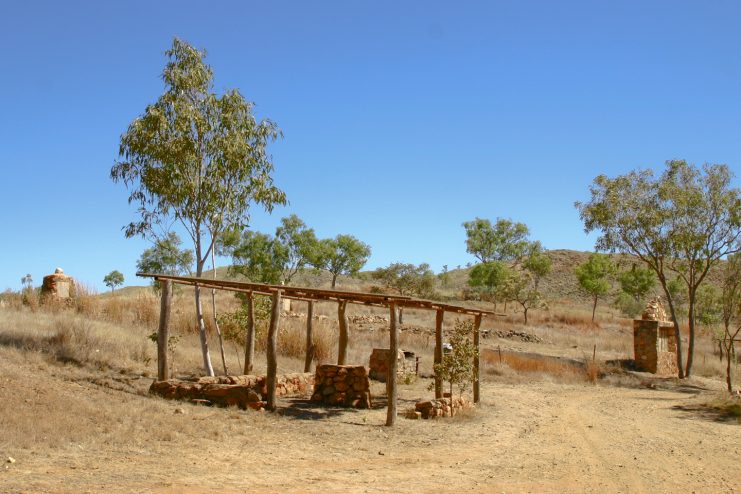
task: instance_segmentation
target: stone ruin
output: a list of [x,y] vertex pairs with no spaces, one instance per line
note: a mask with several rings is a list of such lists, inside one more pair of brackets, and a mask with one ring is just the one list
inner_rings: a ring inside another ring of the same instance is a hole
[[367,371],[364,366],[323,364],[316,367],[314,393],[311,400],[332,406],[342,406],[356,408],[371,408],[370,384]]
[[446,398],[417,402],[414,410],[409,410],[406,415],[409,419],[428,419],[442,417],[451,417],[463,410],[472,407],[471,403],[462,398],[454,398],[446,397]]
[[75,284],[73,278],[64,274],[64,269],[57,267],[54,274],[48,275],[43,278],[43,283],[41,289],[41,301],[66,301],[75,297]]
[[[154,381],[150,387],[150,393],[158,395],[166,399],[173,399],[208,405],[225,406],[236,406],[242,409],[252,408],[259,411],[266,406],[267,390],[267,376],[241,375],[239,376],[226,376],[204,377],[192,381],[173,379],[165,381]],[[276,396],[287,396],[306,395],[312,391],[313,375],[309,373],[277,376]]]
[[[386,382],[388,373],[389,349],[374,348],[371,354],[369,364],[369,377],[374,380],[382,382]],[[397,350],[397,377],[403,377],[410,374],[415,374],[416,370],[416,356],[412,351]]]
[[636,369],[660,375],[677,375],[677,343],[673,323],[666,320],[667,316],[659,296],[649,301],[640,319],[636,319],[633,324],[634,334],[634,354]]

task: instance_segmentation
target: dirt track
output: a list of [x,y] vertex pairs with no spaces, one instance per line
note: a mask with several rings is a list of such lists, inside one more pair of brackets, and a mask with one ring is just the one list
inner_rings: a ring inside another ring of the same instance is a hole
[[[113,390],[88,381],[83,371],[26,361],[14,354],[0,358],[0,435],[1,455],[17,459],[0,473],[0,492],[215,492],[452,492],[741,492],[741,427],[735,422],[722,422],[696,407],[708,397],[696,394],[696,388],[667,383],[668,389],[629,388],[548,383],[505,384],[490,382],[483,385],[484,406],[471,416],[430,422],[401,419],[392,430],[383,426],[385,410],[329,412],[299,404],[281,417],[263,413],[212,409],[162,401]],[[406,407],[416,398],[428,395],[425,381],[402,389]],[[48,446],[43,439],[56,431],[63,438]],[[28,442],[8,439],[36,435],[39,439]],[[41,379],[39,370],[56,376]]]

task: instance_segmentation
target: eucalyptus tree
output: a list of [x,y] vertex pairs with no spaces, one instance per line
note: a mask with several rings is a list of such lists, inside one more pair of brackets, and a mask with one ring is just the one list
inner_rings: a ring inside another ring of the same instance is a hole
[[597,304],[599,299],[605,296],[610,292],[611,286],[611,279],[614,275],[616,271],[615,267],[609,256],[603,254],[595,253],[590,255],[587,261],[575,268],[574,272],[578,280],[580,288],[593,299],[592,321],[594,323]]
[[485,263],[493,261],[513,261],[523,257],[530,242],[528,241],[529,229],[525,224],[498,217],[494,225],[487,219],[476,218],[463,223],[467,238],[466,242],[467,252],[475,256],[480,262]]
[[[154,239],[154,245],[144,250],[141,255],[136,264],[138,271],[150,273],[156,273],[174,275],[183,275],[191,272],[194,258],[192,249],[181,249],[182,242],[177,233],[170,231],[165,236]],[[155,281],[153,286],[157,286]]]
[[[700,169],[682,160],[674,160],[666,162],[666,170],[656,179],[651,170],[638,170],[613,178],[602,175],[595,178],[590,190],[590,201],[576,203],[587,232],[600,231],[596,246],[600,251],[629,253],[639,258],[655,273],[667,300],[675,329],[679,378],[691,375],[695,336],[695,304],[697,291],[711,269],[725,257],[738,251],[741,238],[741,200],[739,189],[732,187],[732,174],[726,165],[705,165]],[[689,342],[686,369],[683,365],[681,341],[676,301],[670,288],[674,275],[680,280],[687,298],[689,330]]]
[[[436,277],[427,263],[416,265],[409,263],[393,263],[388,266],[379,268],[371,273],[372,278],[381,282],[388,288],[396,292],[400,295],[413,295],[421,297],[429,296],[433,291]],[[398,323],[403,324],[403,307],[399,305],[399,312]]]
[[[116,182],[123,182],[130,192],[129,202],[138,205],[139,219],[124,227],[127,238],[138,235],[151,236],[159,226],[178,221],[194,242],[196,276],[200,277],[217,238],[229,227],[247,227],[251,205],[258,204],[270,213],[275,204],[286,204],[285,194],[272,183],[273,162],[266,147],[282,135],[276,124],[269,120],[258,121],[253,114],[253,107],[236,88],[217,96],[213,91],[213,70],[205,61],[205,53],[176,38],[167,53],[168,60],[162,74],[165,92],[130,124],[120,141],[119,158],[111,169],[111,178]],[[195,303],[205,372],[213,376],[203,315],[200,289],[195,287]]]
[[105,276],[103,280],[105,285],[111,288],[112,294],[116,287],[122,285],[124,282],[124,276],[119,270],[114,270]]
[[339,275],[355,276],[366,263],[371,254],[371,247],[353,236],[340,234],[333,238],[319,240],[315,254],[311,264],[318,269],[323,269],[329,272],[332,276],[331,288],[335,288],[337,279]]

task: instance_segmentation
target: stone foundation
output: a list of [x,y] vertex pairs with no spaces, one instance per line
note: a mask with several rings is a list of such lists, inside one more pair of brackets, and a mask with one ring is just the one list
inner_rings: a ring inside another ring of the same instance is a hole
[[677,348],[673,324],[662,321],[642,319],[634,321],[634,354],[636,369],[660,375],[677,375],[676,354]]
[[44,277],[40,293],[42,301],[57,300],[68,300],[75,297],[75,284],[73,278],[64,274],[63,270],[60,268],[56,268],[55,273]]
[[370,384],[367,371],[364,366],[319,364],[316,369],[314,393],[311,400],[333,406],[343,406],[355,408],[371,408]]
[[[195,381],[187,381],[174,379],[166,381],[154,381],[150,387],[150,393],[158,395],[166,399],[183,400],[210,405],[225,406],[236,406],[242,409],[260,409],[264,408],[267,395],[267,376],[240,375],[242,376],[225,376],[203,377]],[[277,377],[276,390],[276,396],[304,395],[312,392],[313,374],[289,374]]]
[[410,410],[407,414],[407,418],[418,418],[427,419],[441,417],[452,417],[464,409],[473,407],[469,402],[462,398],[443,398],[439,399],[419,402],[415,405],[415,410]]

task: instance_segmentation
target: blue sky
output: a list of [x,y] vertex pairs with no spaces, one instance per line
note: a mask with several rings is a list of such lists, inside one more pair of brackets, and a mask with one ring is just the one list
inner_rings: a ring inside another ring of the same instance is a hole
[[296,213],[323,238],[349,232],[373,247],[369,269],[396,261],[455,266],[474,260],[465,252],[463,220],[505,217],[526,223],[547,248],[592,249],[594,239],[585,236],[573,202],[587,197],[588,184],[600,173],[614,175],[645,167],[660,169],[666,159],[683,158],[695,163],[726,163],[738,174],[741,153],[741,4],[730,1],[588,1],[430,2],[212,2],[167,1],[151,2],[24,2],[0,3],[0,42],[5,46],[0,81],[0,199],[3,207],[0,288],[20,289],[20,277],[30,272],[37,284],[58,266],[88,285],[103,290],[103,275],[116,268],[124,273],[128,285],[146,283],[134,277],[136,259],[149,244],[142,239],[125,239],[121,228],[135,217],[123,185],[110,182],[109,171],[117,156],[119,137],[129,123],[163,92],[164,53],[176,35],[207,51],[218,92],[235,87],[256,104],[257,116],[276,120],[286,137],[272,146],[278,185],[286,192],[291,205],[268,214],[253,209],[252,227],[272,233],[281,216]]

